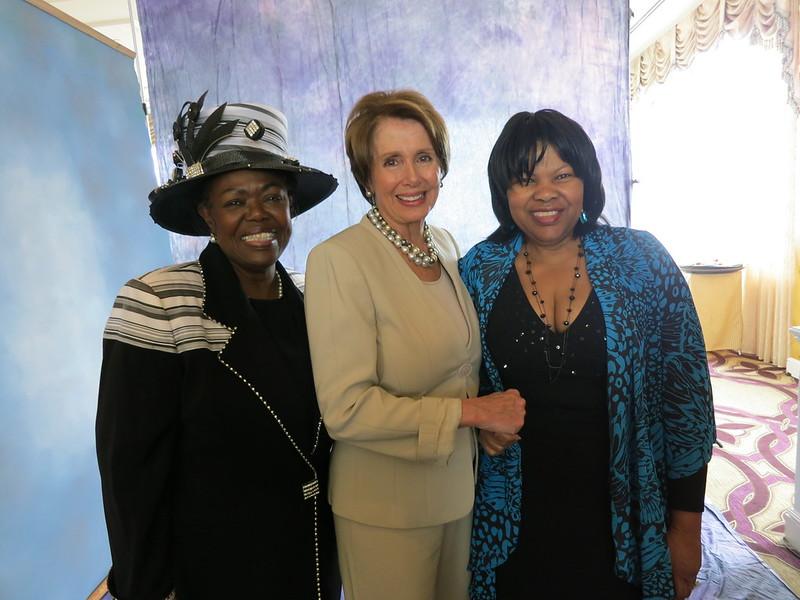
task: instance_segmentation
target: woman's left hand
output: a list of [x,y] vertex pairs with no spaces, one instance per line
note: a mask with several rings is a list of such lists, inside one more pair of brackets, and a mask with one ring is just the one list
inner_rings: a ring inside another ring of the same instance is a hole
[[519,435],[513,434],[497,433],[484,430],[479,430],[479,440],[485,452],[490,456],[498,456],[502,454],[508,446],[521,439]]
[[701,513],[693,513],[682,511],[671,511],[671,522],[667,534],[667,541],[671,557],[676,600],[684,600],[690,596],[696,582],[696,578],[701,566],[701,552],[700,533]]

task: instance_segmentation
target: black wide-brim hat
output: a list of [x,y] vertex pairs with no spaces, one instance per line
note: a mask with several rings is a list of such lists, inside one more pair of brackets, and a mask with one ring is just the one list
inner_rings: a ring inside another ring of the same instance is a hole
[[225,104],[202,111],[205,93],[198,101],[185,103],[173,127],[173,133],[178,149],[172,154],[176,167],[170,180],[150,193],[150,215],[156,223],[167,230],[186,235],[209,235],[209,229],[197,211],[204,187],[214,176],[241,169],[271,170],[285,172],[293,179],[292,191],[294,215],[300,215],[331,195],[338,186],[337,180],[331,175],[302,164],[287,154],[287,124],[285,116],[275,108],[259,104]]

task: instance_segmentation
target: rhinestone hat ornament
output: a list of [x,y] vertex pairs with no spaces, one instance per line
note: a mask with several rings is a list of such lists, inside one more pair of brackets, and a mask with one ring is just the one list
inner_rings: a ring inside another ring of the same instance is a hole
[[283,171],[288,174],[292,182],[294,215],[299,215],[325,199],[336,189],[337,183],[335,177],[303,164],[288,154],[288,121],[278,108],[258,103],[224,103],[218,106],[205,107],[206,93],[196,100],[184,103],[172,128],[176,148],[172,155],[174,166],[169,180],[150,192],[150,214],[155,222],[168,230],[185,235],[209,235],[209,228],[196,211],[199,199],[203,197],[204,188],[213,177],[233,171],[244,169]]

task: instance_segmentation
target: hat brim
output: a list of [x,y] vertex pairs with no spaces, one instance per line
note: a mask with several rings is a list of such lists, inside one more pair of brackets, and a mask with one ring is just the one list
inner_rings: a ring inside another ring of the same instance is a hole
[[208,227],[196,210],[201,199],[202,187],[215,176],[228,172],[242,169],[271,170],[291,173],[296,181],[292,195],[295,216],[303,213],[321,202],[332,194],[339,185],[335,177],[313,168],[301,165],[295,161],[260,152],[236,152],[237,161],[226,161],[223,165],[210,169],[199,175],[169,183],[153,190],[149,195],[150,205],[150,215],[155,223],[170,231],[184,235],[201,236],[210,234]]

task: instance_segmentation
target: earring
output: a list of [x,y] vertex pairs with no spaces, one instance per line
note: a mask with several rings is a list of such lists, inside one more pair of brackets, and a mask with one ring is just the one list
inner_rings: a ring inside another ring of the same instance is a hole
[[443,188],[443,180],[440,180],[439,187],[442,188]]
[[580,216],[579,215],[579,220],[582,224],[586,224],[588,221],[588,217],[585,212],[585,211],[582,210]]
[[212,232],[211,231],[209,238],[209,242],[215,244],[217,243],[217,240],[214,233]]
[[375,201],[374,196],[372,191],[366,190],[365,193],[366,198],[370,205],[375,206]]

